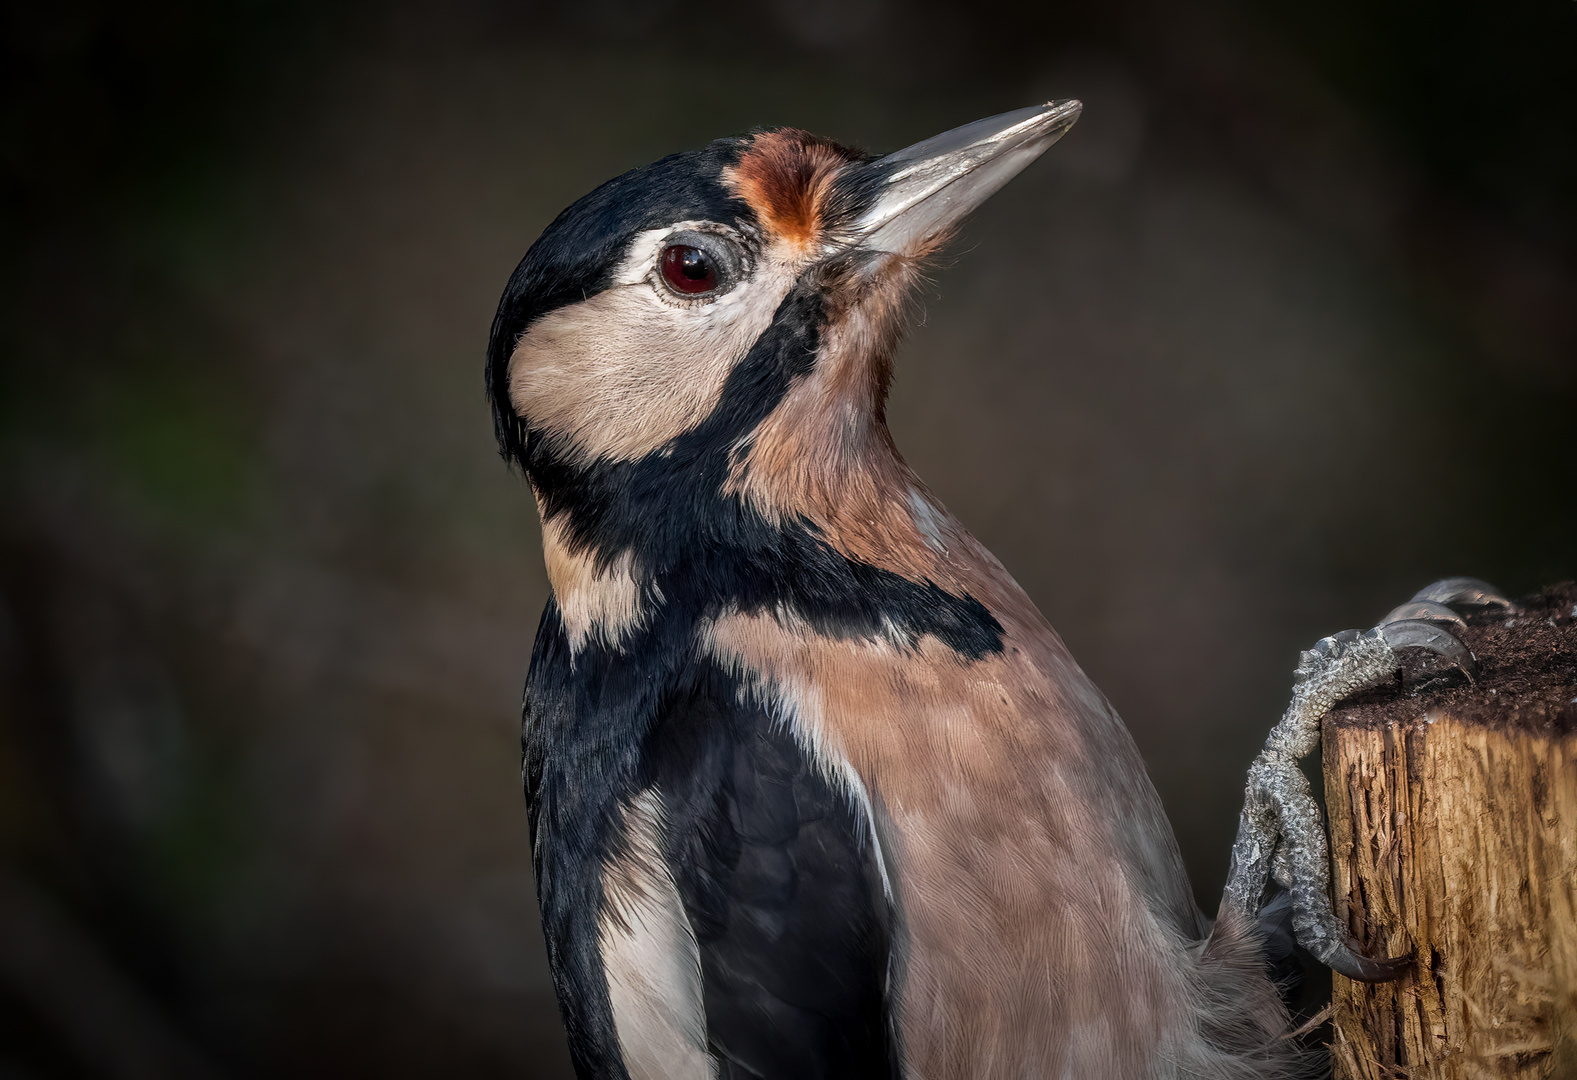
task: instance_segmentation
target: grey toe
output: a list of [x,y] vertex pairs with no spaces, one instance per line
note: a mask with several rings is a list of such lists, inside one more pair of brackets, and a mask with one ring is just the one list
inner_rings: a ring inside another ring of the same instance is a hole
[[1357,629],[1347,629],[1321,639],[1309,650],[1321,657],[1340,657],[1350,645],[1363,636],[1364,632]]

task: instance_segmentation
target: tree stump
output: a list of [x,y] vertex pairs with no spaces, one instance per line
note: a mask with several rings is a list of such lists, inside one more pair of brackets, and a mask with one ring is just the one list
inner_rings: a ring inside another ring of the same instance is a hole
[[1409,672],[1405,683],[1371,692],[1335,711],[1325,722],[1323,751],[1337,909],[1370,956],[1417,954],[1413,968],[1396,982],[1372,986],[1334,977],[1332,1057],[1337,1077],[1347,1080],[1399,1080],[1405,1078],[1577,1078],[1577,609],[1577,586],[1565,585],[1525,599],[1520,611],[1472,617],[1463,639],[1479,660],[1474,682],[1431,661]]

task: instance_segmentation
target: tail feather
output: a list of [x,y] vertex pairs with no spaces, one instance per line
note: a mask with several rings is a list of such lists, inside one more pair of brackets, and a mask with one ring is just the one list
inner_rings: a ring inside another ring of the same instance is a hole
[[1288,958],[1296,957],[1290,922],[1291,906],[1273,899],[1252,923],[1232,910],[1223,910],[1199,954],[1199,987],[1195,1008],[1204,1040],[1228,1058],[1215,1064],[1216,1075],[1284,1080],[1320,1075],[1323,1061],[1299,1040],[1291,1038],[1292,1020],[1281,972]]
[[1288,1010],[1296,1013],[1305,980],[1305,972],[1299,954],[1305,952],[1297,944],[1292,924],[1293,904],[1291,893],[1278,889],[1259,910],[1256,919],[1267,970]]

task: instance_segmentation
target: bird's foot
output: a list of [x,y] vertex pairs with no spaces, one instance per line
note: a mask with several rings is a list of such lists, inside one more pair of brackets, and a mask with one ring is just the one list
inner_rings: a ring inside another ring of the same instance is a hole
[[1376,983],[1398,977],[1411,961],[1411,956],[1376,960],[1362,955],[1333,911],[1329,894],[1329,850],[1321,814],[1298,762],[1318,746],[1322,721],[1339,700],[1392,679],[1402,667],[1398,651],[1417,647],[1448,659],[1472,679],[1475,658],[1456,635],[1465,625],[1459,612],[1512,605],[1487,584],[1470,578],[1450,578],[1431,584],[1369,631],[1350,630],[1325,638],[1300,655],[1291,704],[1249,769],[1245,798],[1222,906],[1252,920],[1258,911],[1269,877],[1292,895],[1292,929],[1299,944],[1332,969],[1352,979]]

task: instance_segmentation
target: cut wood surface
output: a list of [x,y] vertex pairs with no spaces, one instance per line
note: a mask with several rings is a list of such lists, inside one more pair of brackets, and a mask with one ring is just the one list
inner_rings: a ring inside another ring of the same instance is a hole
[[1525,599],[1521,611],[1473,618],[1463,639],[1479,658],[1475,682],[1431,662],[1410,670],[1405,681],[1369,694],[1334,712],[1324,726],[1324,761],[1338,909],[1369,955],[1416,954],[1414,967],[1397,982],[1370,986],[1335,976],[1332,1056],[1337,1077],[1362,1079],[1538,1077],[1577,1080],[1577,668],[1577,586],[1567,585]]

